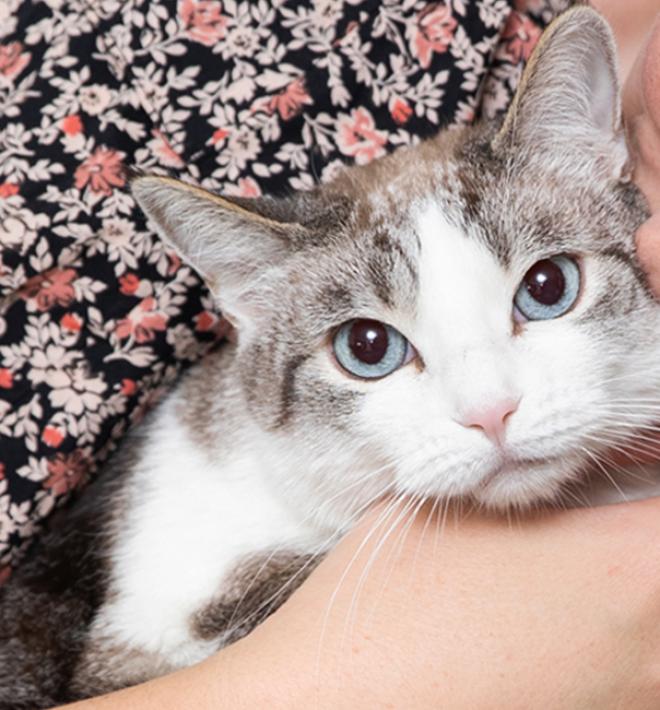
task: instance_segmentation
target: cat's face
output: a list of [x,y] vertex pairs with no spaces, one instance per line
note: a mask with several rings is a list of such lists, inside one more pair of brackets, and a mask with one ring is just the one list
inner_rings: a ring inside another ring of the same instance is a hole
[[[649,396],[649,378],[660,349],[657,311],[634,259],[632,236],[643,213],[631,187],[582,183],[538,166],[534,182],[485,154],[478,167],[468,167],[459,153],[443,165],[436,159],[425,176],[423,159],[416,157],[416,168],[428,190],[396,207],[397,228],[386,231],[395,262],[386,291],[389,303],[379,302],[378,284],[372,284],[369,309],[356,309],[351,318],[374,318],[396,328],[413,346],[417,356],[380,381],[350,380],[322,354],[316,362],[339,391],[357,392],[351,427],[357,438],[375,442],[396,462],[396,488],[424,495],[471,496],[491,506],[523,505],[554,497],[560,488],[631,427],[625,406]],[[380,226],[356,234],[374,248]],[[356,289],[363,292],[370,273],[365,268]],[[636,413],[634,424],[652,423],[651,409],[643,423]],[[378,188],[372,188],[372,198],[378,203]]]
[[[555,24],[537,56],[505,125],[449,132],[428,143],[348,173],[316,192],[286,200],[235,204],[157,177],[137,179],[134,190],[145,210],[206,277],[238,329],[241,384],[248,406],[269,436],[281,439],[291,458],[308,455],[310,475],[325,490],[339,490],[371,475],[369,490],[388,489],[422,496],[469,497],[492,507],[524,506],[553,498],[590,463],[634,428],[655,424],[654,407],[639,408],[637,402],[660,394],[660,371],[651,384],[660,349],[660,317],[634,257],[633,234],[645,216],[642,199],[624,177],[612,42],[605,24],[584,7]],[[566,76],[556,77],[568,55],[573,59]]]

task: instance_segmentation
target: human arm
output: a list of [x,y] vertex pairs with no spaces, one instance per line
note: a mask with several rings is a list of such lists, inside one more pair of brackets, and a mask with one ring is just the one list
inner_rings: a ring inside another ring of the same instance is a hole
[[626,505],[545,514],[516,522],[474,514],[460,519],[450,513],[440,535],[437,525],[443,522],[420,513],[407,528],[401,522],[381,544],[379,532],[367,538],[381,511],[374,511],[328,556],[290,601],[245,639],[192,668],[121,693],[75,705],[76,710],[199,708],[291,708],[312,706],[342,710],[391,706],[423,709],[513,707],[538,708],[657,708],[660,703],[660,518],[660,499]]

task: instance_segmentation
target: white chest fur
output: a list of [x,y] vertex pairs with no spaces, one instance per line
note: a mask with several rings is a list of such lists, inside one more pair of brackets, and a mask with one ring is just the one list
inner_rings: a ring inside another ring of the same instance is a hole
[[187,430],[175,416],[175,402],[172,398],[159,409],[138,468],[130,483],[130,509],[122,522],[126,523],[113,550],[113,593],[94,621],[92,636],[112,637],[114,641],[163,655],[176,665],[186,665],[200,660],[212,650],[207,642],[200,642],[191,635],[190,616],[220,592],[223,579],[243,556],[263,550],[283,549],[312,550],[319,544],[314,533],[302,525],[265,484],[260,466],[250,452],[240,451],[217,463],[210,460],[190,438]]

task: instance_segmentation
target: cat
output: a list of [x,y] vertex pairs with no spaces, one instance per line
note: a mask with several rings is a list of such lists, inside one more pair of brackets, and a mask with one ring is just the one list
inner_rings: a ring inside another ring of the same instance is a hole
[[574,492],[588,464],[637,429],[652,429],[660,396],[660,314],[633,250],[635,229],[649,216],[645,201],[630,179],[631,167],[623,134],[615,48],[609,26],[595,11],[581,6],[561,16],[542,36],[505,120],[445,130],[432,139],[362,167],[350,168],[330,183],[286,198],[233,199],[166,177],[139,175],[132,180],[133,195],[165,241],[202,275],[237,336],[189,370],[70,509],[58,512],[36,548],[0,593],[0,709],[46,707],[127,686],[198,661],[244,635],[283,601],[368,505],[386,495],[468,500],[501,511],[558,503]]

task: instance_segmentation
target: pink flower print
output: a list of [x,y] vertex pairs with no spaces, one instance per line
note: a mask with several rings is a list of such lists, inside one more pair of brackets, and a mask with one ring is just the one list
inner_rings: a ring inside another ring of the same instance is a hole
[[261,189],[256,181],[250,177],[240,178],[237,186],[228,186],[225,191],[227,195],[232,196],[250,198],[255,198],[262,195]]
[[117,325],[115,331],[116,335],[121,339],[130,337],[134,338],[136,342],[142,344],[153,340],[155,336],[155,331],[164,331],[166,327],[168,319],[166,315],[156,310],[156,301],[152,296],[144,299],[130,312],[128,316],[120,321]]
[[417,56],[423,68],[428,68],[431,63],[433,52],[440,53],[446,52],[453,38],[454,33],[457,27],[457,21],[452,17],[451,8],[441,2],[428,4],[418,15],[416,25],[413,35],[411,51]]
[[82,319],[78,315],[71,313],[65,313],[60,320],[60,323],[63,328],[71,332],[79,332],[82,327]]
[[177,272],[181,265],[181,260],[177,253],[172,251],[168,251],[167,256],[169,261],[169,265],[167,271],[168,275],[172,275]]
[[301,112],[303,105],[309,105],[313,102],[310,96],[307,92],[302,78],[298,78],[286,86],[284,90],[271,98],[268,103],[267,107],[270,113],[278,112],[283,121],[287,121],[293,118]]
[[43,486],[57,496],[62,495],[80,486],[86,479],[89,468],[89,460],[81,451],[77,450],[69,454],[60,453],[55,455],[47,464],[49,476],[44,482]]
[[122,163],[123,154],[117,151],[111,150],[100,146],[89,158],[75,170],[75,185],[79,190],[88,185],[94,193],[100,193],[110,197],[114,188],[124,186],[125,182]]
[[59,125],[62,131],[69,136],[75,136],[82,132],[83,126],[79,115],[75,114],[72,114],[62,118]]
[[218,339],[226,337],[235,342],[231,337],[233,329],[230,323],[223,317],[221,317],[214,313],[207,311],[201,311],[195,318],[195,330],[198,332],[210,333]]
[[137,384],[134,379],[126,378],[121,379],[121,385],[120,390],[122,395],[129,397],[135,394],[137,390]]
[[412,115],[413,111],[412,107],[403,99],[397,98],[391,102],[389,109],[393,120],[399,125],[405,125]]
[[7,181],[0,183],[0,198],[6,198],[14,196],[19,193],[19,188],[17,184]]
[[64,435],[61,430],[56,427],[50,425],[46,426],[42,433],[42,441],[50,447],[55,448],[59,447],[64,439]]
[[135,296],[140,298],[144,298],[148,296],[152,293],[152,285],[148,279],[141,279],[134,273],[129,272],[119,278],[119,289],[122,294],[129,296]]
[[128,273],[119,278],[120,288],[120,292],[125,295],[131,295],[135,294],[140,284],[140,279],[136,274],[132,273]]
[[213,145],[217,145],[218,143],[222,143],[229,135],[229,131],[225,129],[220,128],[220,129],[215,130],[210,141]]
[[189,39],[211,47],[224,38],[226,33],[227,19],[222,14],[222,3],[216,0],[182,0],[179,4],[178,14]]
[[155,128],[152,132],[153,140],[148,143],[154,155],[158,157],[161,164],[166,167],[175,168],[183,168],[185,164],[181,157],[173,148],[162,132]]
[[543,31],[529,16],[516,12],[512,12],[509,16],[505,27],[502,34],[502,46],[505,56],[513,63],[517,63],[528,60]]
[[344,114],[339,117],[337,141],[340,150],[343,154],[354,158],[357,164],[365,164],[376,158],[383,156],[386,152],[384,147],[387,139],[387,133],[376,129],[372,116],[368,110],[362,108],[353,109],[350,116]]
[[76,278],[77,274],[74,269],[61,269],[55,268],[31,279],[20,289],[19,294],[24,300],[35,299],[38,311],[46,311],[55,305],[69,306],[75,297],[75,291],[71,282]]
[[13,376],[10,370],[6,368],[0,368],[0,389],[11,389],[13,385]]
[[256,181],[250,177],[240,178],[238,182],[239,191],[238,195],[242,197],[251,198],[255,198],[262,195],[261,189]]
[[12,80],[23,71],[30,61],[32,55],[28,52],[23,52],[23,44],[19,42],[12,42],[4,45],[0,45],[0,75],[8,80]]
[[218,319],[216,315],[208,311],[201,311],[195,318],[195,329],[200,332],[207,332],[211,330]]

